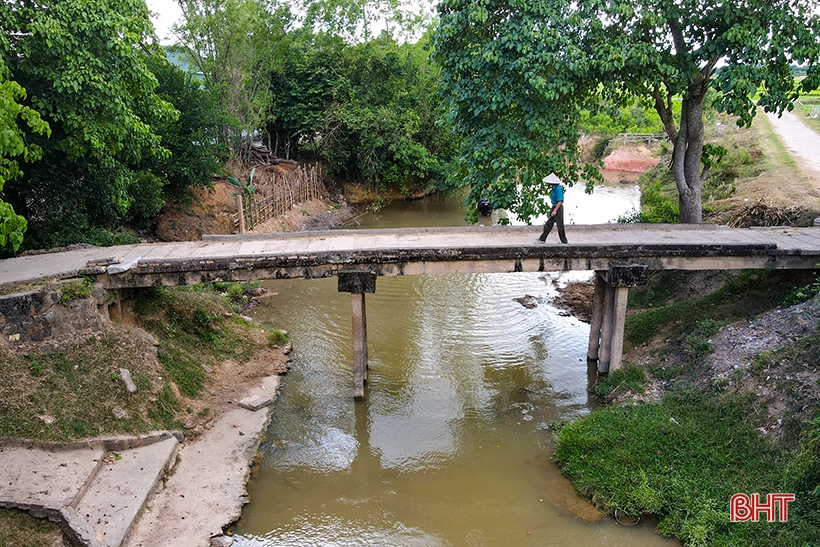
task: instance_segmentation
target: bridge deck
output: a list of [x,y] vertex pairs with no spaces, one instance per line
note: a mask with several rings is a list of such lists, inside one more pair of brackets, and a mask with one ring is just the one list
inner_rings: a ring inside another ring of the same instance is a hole
[[[376,230],[348,230],[236,236],[206,236],[205,241],[129,245],[107,248],[90,248],[18,257],[0,261],[0,286],[95,274],[109,287],[192,284],[216,280],[241,280],[294,277],[327,277],[348,270],[369,270],[381,275],[484,272],[588,270],[606,269],[611,262],[644,263],[655,269],[815,268],[820,262],[820,228],[792,228],[784,227],[737,229],[708,225],[593,225],[568,227],[569,245],[558,245],[556,239],[544,244],[538,242],[539,227],[501,227],[419,228]],[[109,258],[119,263],[106,264]]]

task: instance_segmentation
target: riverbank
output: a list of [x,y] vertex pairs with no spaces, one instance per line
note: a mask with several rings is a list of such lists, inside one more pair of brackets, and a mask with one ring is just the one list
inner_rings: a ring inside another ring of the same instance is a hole
[[[195,545],[209,546],[210,538],[239,517],[251,462],[266,426],[279,375],[286,372],[290,349],[286,333],[254,324],[241,313],[266,293],[253,285],[219,284],[211,286],[140,291],[132,301],[125,301],[120,319],[112,324],[102,318],[58,339],[29,344],[20,352],[0,347],[0,407],[0,438],[63,442],[112,435],[136,435],[156,429],[175,429],[183,439],[178,463],[157,500],[177,481],[194,507],[186,507],[179,493],[173,501],[174,511],[163,509],[151,520],[150,530],[143,545],[156,545],[160,536]],[[24,534],[17,528],[24,520],[16,510],[0,509],[0,540],[13,539],[16,545],[51,545],[59,535],[55,527],[37,526],[38,534]],[[72,309],[94,296],[64,289],[53,296],[56,308]],[[238,406],[251,396],[268,394],[250,406],[262,408],[254,412]],[[16,495],[6,506],[29,507],[26,495]],[[10,473],[38,472],[34,469],[3,470]],[[180,523],[188,524],[188,535],[182,534]],[[131,520],[122,524],[127,533]]]
[[[647,287],[631,289],[626,329],[625,368],[598,382],[595,393],[609,406],[558,429],[555,459],[580,492],[610,515],[632,521],[648,514],[658,519],[658,532],[679,538],[688,546],[739,545],[814,545],[820,543],[820,508],[815,489],[820,479],[820,373],[817,366],[820,341],[817,273],[761,272],[657,272]],[[775,224],[810,225],[820,209],[820,179],[792,157],[775,134],[769,120],[761,114],[751,129],[724,134],[729,154],[724,160],[724,172],[704,185],[705,221],[739,226]],[[797,499],[790,505],[788,522],[731,523],[728,500],[736,493],[777,493],[794,493]],[[667,193],[674,202],[674,189],[662,180],[653,192]]]

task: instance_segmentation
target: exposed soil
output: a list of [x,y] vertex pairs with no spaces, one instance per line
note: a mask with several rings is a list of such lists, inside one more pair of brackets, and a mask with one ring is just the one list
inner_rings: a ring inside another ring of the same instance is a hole
[[789,418],[808,418],[809,411],[814,411],[820,403],[820,375],[817,362],[784,363],[771,352],[816,333],[820,319],[820,301],[813,299],[794,306],[772,310],[749,322],[741,322],[723,327],[712,339],[714,350],[709,359],[705,377],[697,381],[701,384],[719,385],[730,391],[754,393],[767,412],[761,421],[760,431],[778,436],[785,420]]
[[[200,240],[203,234],[233,234],[239,232],[232,217],[237,214],[236,196],[236,187],[224,181],[216,181],[211,189],[191,188],[193,199],[191,203],[175,202],[167,205],[160,214],[154,230],[159,241],[185,241]],[[268,233],[331,229],[339,226],[354,215],[344,198],[340,197],[320,199],[294,204],[289,211],[254,227],[249,233]],[[269,171],[279,173],[294,168],[288,164],[266,166],[263,170],[257,170],[256,179],[264,177]]]
[[[255,355],[250,361],[242,362],[227,360],[214,367],[208,382],[207,393],[196,399],[189,399],[176,392],[177,398],[183,408],[190,409],[190,416],[184,424],[186,439],[196,438],[205,430],[210,429],[216,420],[237,406],[237,402],[246,394],[249,388],[257,385],[261,379],[269,376],[285,374],[289,368],[291,344],[282,347],[263,350]],[[259,336],[266,339],[267,334],[260,329]]]
[[657,165],[660,159],[659,156],[648,147],[643,145],[635,146],[623,146],[616,148],[602,160],[605,169],[609,171],[613,171],[629,173],[643,173],[650,170]]
[[216,182],[211,189],[192,188],[193,201],[189,204],[176,202],[170,203],[162,210],[155,227],[155,233],[160,241],[189,241],[200,240],[203,234],[227,234],[236,233],[231,216],[237,212],[236,199],[232,194],[236,191],[235,187],[225,182]]
[[594,281],[571,283],[564,287],[557,287],[560,296],[554,298],[552,302],[558,308],[564,310],[584,322],[590,323],[592,315],[592,303],[594,291]]

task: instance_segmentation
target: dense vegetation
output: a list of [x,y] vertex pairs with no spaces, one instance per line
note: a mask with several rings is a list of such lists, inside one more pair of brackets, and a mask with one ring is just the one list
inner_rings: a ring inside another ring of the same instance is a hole
[[[797,96],[820,85],[819,19],[811,1],[735,2],[672,0],[657,1],[587,0],[577,2],[530,0],[512,3],[500,0],[445,0],[439,4],[440,24],[436,32],[435,57],[441,65],[444,94],[449,119],[463,141],[454,175],[471,186],[471,199],[476,202],[485,197],[526,219],[548,211],[543,173],[556,172],[563,180],[595,182],[598,174],[581,163],[579,128],[582,113],[608,103],[621,105],[639,97],[656,110],[673,148],[672,170],[680,202],[680,221],[701,223],[702,174],[720,150],[704,147],[704,114],[709,100],[721,111],[735,115],[740,125],[749,125],[757,109],[751,97],[759,91],[758,105],[771,112],[791,109]],[[806,78],[796,83],[791,74],[789,62],[806,64]]]
[[322,159],[331,176],[346,181],[362,181],[377,191],[385,186],[403,188],[411,185],[443,188],[447,163],[452,156],[455,142],[449,128],[438,123],[441,116],[440,107],[432,92],[437,84],[438,73],[427,59],[429,38],[425,37],[413,44],[400,45],[386,33],[366,43],[350,45],[337,37],[301,31],[294,33],[280,69],[273,73],[271,90],[275,98],[270,107],[267,128],[274,151],[286,156],[310,155]]
[[263,0],[210,1],[196,0],[181,2],[186,19],[176,28],[179,44],[166,51],[157,45],[144,1],[113,2],[63,1],[0,3],[0,106],[0,252],[7,254],[25,249],[54,247],[81,242],[103,245],[133,241],[135,234],[148,230],[167,199],[186,199],[188,187],[209,185],[230,154],[248,159],[252,136],[270,144],[278,156],[324,160],[331,176],[342,180],[367,183],[377,190],[386,186],[440,187],[455,143],[447,126],[437,123],[441,115],[434,93],[438,73],[428,59],[428,38],[400,44],[388,31],[374,38],[368,31],[375,12],[387,13],[395,36],[417,32],[426,19],[394,2],[315,1],[298,17],[285,6]]

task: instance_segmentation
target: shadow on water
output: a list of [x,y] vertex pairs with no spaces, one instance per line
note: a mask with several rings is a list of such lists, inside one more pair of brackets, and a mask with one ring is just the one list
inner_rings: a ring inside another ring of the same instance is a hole
[[[378,278],[376,293],[367,297],[370,368],[366,401],[353,402],[350,295],[337,292],[335,279],[270,281],[268,288],[278,293],[255,311],[256,320],[289,330],[294,347],[292,370],[284,379],[259,461],[249,485],[250,503],[235,527],[237,546],[346,546],[350,545],[427,546],[475,545],[650,546],[675,544],[653,533],[650,524],[625,529],[580,499],[552,461],[553,440],[550,422],[587,414],[593,403],[587,394],[595,376],[585,357],[589,326],[575,318],[562,316],[549,302],[567,276],[555,273],[514,273]],[[539,305],[529,310],[513,299],[531,295]]]

